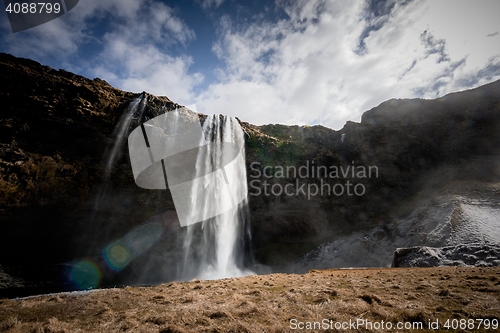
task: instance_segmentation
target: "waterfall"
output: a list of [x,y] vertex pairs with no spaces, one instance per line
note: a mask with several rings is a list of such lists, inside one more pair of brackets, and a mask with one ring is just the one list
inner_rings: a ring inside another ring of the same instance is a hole
[[134,117],[134,115],[138,115],[140,120],[142,116],[142,112],[144,111],[147,98],[142,94],[131,101],[126,108],[114,130],[112,136],[114,139],[114,143],[112,147],[108,148],[104,154],[103,160],[104,168],[104,179],[93,201],[93,214],[91,218],[92,220],[96,219],[97,213],[100,208],[103,199],[107,190],[108,183],[111,172],[122,150],[125,138]]
[[107,157],[105,164],[105,174],[106,178],[109,176],[119,154],[123,146],[124,141],[134,115],[137,111],[141,112],[144,110],[145,104],[147,100],[144,95],[141,95],[133,100],[132,100],[121,117],[116,127],[114,135],[115,139],[114,145],[109,152],[104,155]]
[[[196,277],[203,279],[214,279],[246,275],[251,272],[243,270],[244,259],[245,241],[248,240],[248,214],[246,197],[247,189],[243,131],[235,118],[218,115],[212,115],[207,117],[203,125],[203,134],[201,145],[206,142],[206,149],[199,150],[196,162],[196,176],[191,188],[191,204],[190,219],[199,220],[201,216],[210,216],[214,212],[224,212],[197,224],[188,224],[183,246],[184,250],[184,256],[181,279]],[[231,155],[233,146],[242,147],[243,151],[237,150],[237,155],[231,164],[226,163],[233,158],[225,155]],[[238,193],[246,199],[238,203],[231,193]],[[208,175],[210,170],[215,170],[209,178]]]
[[245,145],[243,131],[237,119],[228,116],[216,115],[207,116],[201,127],[199,115],[184,108],[162,114],[145,122],[129,135],[129,153],[135,181],[138,186],[147,189],[169,189],[173,199],[178,219],[182,228],[180,233],[184,237],[177,249],[182,251],[182,259],[178,261],[177,279],[183,280],[195,278],[213,279],[251,274],[243,268],[250,238],[247,199],[248,192],[244,149]]

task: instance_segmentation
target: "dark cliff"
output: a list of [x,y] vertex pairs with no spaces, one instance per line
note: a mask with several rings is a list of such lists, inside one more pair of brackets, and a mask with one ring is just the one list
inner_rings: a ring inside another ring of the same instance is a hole
[[[275,140],[274,144],[254,144],[251,138],[249,148],[257,153],[257,159],[264,165],[306,165],[309,160],[310,170],[319,166],[377,166],[378,177],[365,178],[353,177],[350,172],[345,177],[300,179],[301,182],[321,186],[321,182],[363,184],[366,192],[361,196],[353,195],[316,195],[309,200],[305,196],[291,197],[284,195],[254,197],[252,221],[257,238],[256,242],[267,238],[270,242],[263,241],[259,248],[263,249],[275,242],[295,243],[292,248],[297,249],[297,242],[313,242],[328,238],[333,239],[351,232],[380,226],[384,236],[393,237],[387,227],[394,219],[406,217],[422,203],[422,199],[429,198],[444,186],[455,181],[479,181],[479,185],[500,181],[500,80],[473,90],[450,94],[435,100],[410,99],[390,100],[364,113],[361,123],[348,122],[339,132],[319,126],[308,127],[273,125],[260,126],[259,130]],[[276,178],[269,182],[293,183],[296,179],[284,179]]]
[[[500,181],[500,80],[476,89],[448,95],[437,100],[390,100],[364,113],[361,123],[348,122],[339,132],[320,126],[250,125],[241,119],[246,135],[246,156],[250,196],[252,241],[257,261],[274,266],[297,257],[321,243],[364,228],[389,224],[393,219],[407,215],[415,208],[415,197],[425,195],[441,184],[455,180]],[[103,247],[146,221],[157,220],[169,226],[171,232],[117,279],[109,272],[108,283],[125,280],[130,274],[140,280],[142,264],[156,256],[165,257],[160,252],[177,242],[182,230],[176,225],[174,207],[169,192],[145,190],[135,186],[125,144],[121,145],[113,169],[106,170],[106,158],[115,143],[116,127],[129,103],[139,95],[115,89],[100,79],[90,80],[62,70],[58,71],[32,61],[0,53],[0,98],[2,102],[0,120],[0,264],[21,276],[30,276],[34,270],[84,257],[98,257]],[[144,112],[134,117],[130,128],[178,105],[167,98],[145,94],[147,101]],[[347,190],[346,182],[358,186],[358,195],[326,193],[308,196],[297,190],[302,185],[313,190],[328,185],[332,188]],[[280,174],[277,166],[307,168],[308,177]],[[370,166],[376,167],[377,173],[369,177],[356,172]],[[331,173],[333,168],[355,168],[356,173],[346,172]],[[274,194],[264,195],[264,181],[269,188],[277,184]],[[289,183],[294,194],[277,193]],[[162,272],[157,278],[171,277],[168,272]],[[56,279],[51,270],[46,279]]]

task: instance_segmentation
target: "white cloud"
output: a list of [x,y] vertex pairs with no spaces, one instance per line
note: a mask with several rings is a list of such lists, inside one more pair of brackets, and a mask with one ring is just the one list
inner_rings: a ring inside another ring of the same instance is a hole
[[[7,50],[17,56],[28,57],[42,62],[46,59],[60,58],[67,69],[100,77],[119,88],[139,92],[146,90],[154,94],[165,95],[178,103],[187,103],[193,99],[192,89],[204,79],[200,74],[189,74],[188,69],[192,62],[192,58],[184,55],[172,55],[170,48],[176,44],[182,47],[196,38],[194,31],[190,28],[176,15],[172,9],[163,3],[155,0],[109,0],[105,1],[87,1],[76,6],[72,11],[60,18],[39,26],[17,34],[6,34]],[[79,52],[87,42],[95,43],[102,48],[93,58],[81,58]],[[101,37],[96,36],[95,24],[106,20],[108,31]]]
[[198,1],[204,9],[209,9],[213,7],[217,8],[226,0],[198,0]]
[[[173,57],[161,52],[157,48],[145,45],[135,45],[126,41],[116,39],[109,43],[102,56],[106,58],[105,65],[97,67],[94,71],[96,76],[107,78],[108,81],[119,88],[128,91],[139,92],[146,91],[158,95],[167,96],[172,100],[181,104],[186,104],[193,100],[193,95],[192,88],[202,82],[203,77],[199,74],[191,75],[187,73],[188,68],[192,61],[189,57]],[[120,73],[118,76],[114,73]]]
[[176,17],[168,6],[158,2],[147,1],[147,5],[133,15],[115,24],[114,29],[102,37],[103,49],[100,55],[100,64],[94,67],[93,72],[96,76],[104,78],[118,88],[136,92],[147,91],[154,94],[167,96],[174,101],[184,105],[194,99],[193,88],[202,82],[203,78],[201,74],[188,74],[188,69],[192,62],[192,58],[184,55],[174,56],[170,54],[169,47],[176,43],[185,44],[195,38],[194,32],[180,19]]
[[[50,58],[60,58],[66,69],[101,77],[119,88],[139,92],[145,90],[158,95],[164,95],[181,104],[195,104],[199,112],[231,114],[253,123],[321,124],[338,129],[348,120],[359,120],[361,113],[390,98],[422,97],[433,98],[451,92],[480,85],[500,78],[500,21],[496,17],[500,10],[500,1],[473,2],[460,0],[414,1],[404,5],[398,1],[389,1],[374,14],[366,1],[281,0],[277,2],[289,17],[272,23],[258,19],[252,24],[234,22],[227,16],[220,18],[219,37],[212,49],[223,63],[213,71],[218,82],[212,82],[197,97],[192,91],[205,80],[201,74],[188,71],[194,59],[181,50],[196,39],[194,31],[168,6],[157,0],[94,0],[81,3],[62,18],[18,34],[4,34],[8,52],[40,61]],[[79,52],[86,43],[99,45],[97,56],[79,58]],[[206,0],[201,3],[206,8],[219,7],[224,0]],[[105,21],[107,30],[102,36],[95,35],[97,24]],[[4,21],[1,29],[7,29]]]
[[41,56],[49,56],[65,54],[72,54],[78,50],[79,43],[83,40],[84,36],[83,30],[80,21],[73,24],[61,19],[56,19],[50,22],[31,29],[13,34],[9,25],[2,25],[3,30],[8,32],[3,35],[7,45],[7,51],[15,55],[37,59]]
[[[500,30],[500,21],[495,18],[500,2],[422,1],[410,3],[404,6],[395,1],[392,11],[386,11],[383,16],[375,17],[367,12],[368,7],[364,1],[349,2],[341,1],[292,1],[282,4],[289,17],[276,23],[265,23],[251,25],[239,30],[225,16],[220,23],[221,37],[212,49],[226,64],[215,73],[223,81],[212,85],[195,100],[200,112],[232,114],[255,124],[272,123],[319,123],[336,128],[342,127],[346,120],[358,120],[362,112],[390,98],[417,97],[431,98],[500,78],[500,67],[497,60],[500,55],[500,43],[494,43],[500,36],[486,36]],[[490,69],[489,79],[485,69],[481,78],[476,74],[486,67]],[[360,53],[360,39],[362,35],[363,48]]]

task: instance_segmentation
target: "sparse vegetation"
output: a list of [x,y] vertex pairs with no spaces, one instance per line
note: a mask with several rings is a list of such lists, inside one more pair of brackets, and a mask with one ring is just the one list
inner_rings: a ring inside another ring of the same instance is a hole
[[[461,319],[500,318],[500,283],[497,277],[500,273],[500,267],[486,268],[443,267],[437,268],[359,269],[311,271],[307,274],[276,274],[209,281],[174,282],[153,287],[132,287],[98,290],[86,293],[68,293],[47,295],[18,300],[0,299],[0,332],[240,332],[291,332],[290,320],[295,319],[300,322],[328,320],[339,322],[361,318],[372,321],[423,323],[423,328],[427,327],[429,320],[443,323],[448,319]],[[376,332],[381,330],[371,329],[359,329],[364,332]],[[478,332],[486,330],[467,329],[462,332]],[[393,333],[399,330],[384,330]]]

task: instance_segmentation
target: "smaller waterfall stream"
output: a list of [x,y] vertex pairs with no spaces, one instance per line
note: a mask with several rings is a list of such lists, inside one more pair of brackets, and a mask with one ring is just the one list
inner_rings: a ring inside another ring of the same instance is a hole
[[104,179],[93,201],[93,211],[92,220],[96,219],[100,207],[105,196],[108,185],[110,175],[113,168],[121,153],[128,132],[135,115],[140,120],[148,99],[143,93],[141,95],[132,100],[126,108],[114,130],[112,136],[114,139],[114,144],[106,150],[103,158],[104,170]]
[[124,141],[133,118],[138,110],[140,114],[144,110],[147,99],[144,95],[141,95],[133,100],[132,100],[121,117],[118,123],[114,134],[115,142],[109,153],[105,154],[107,158],[105,164],[105,173],[106,177],[108,177],[115,163],[120,151],[122,150]]

